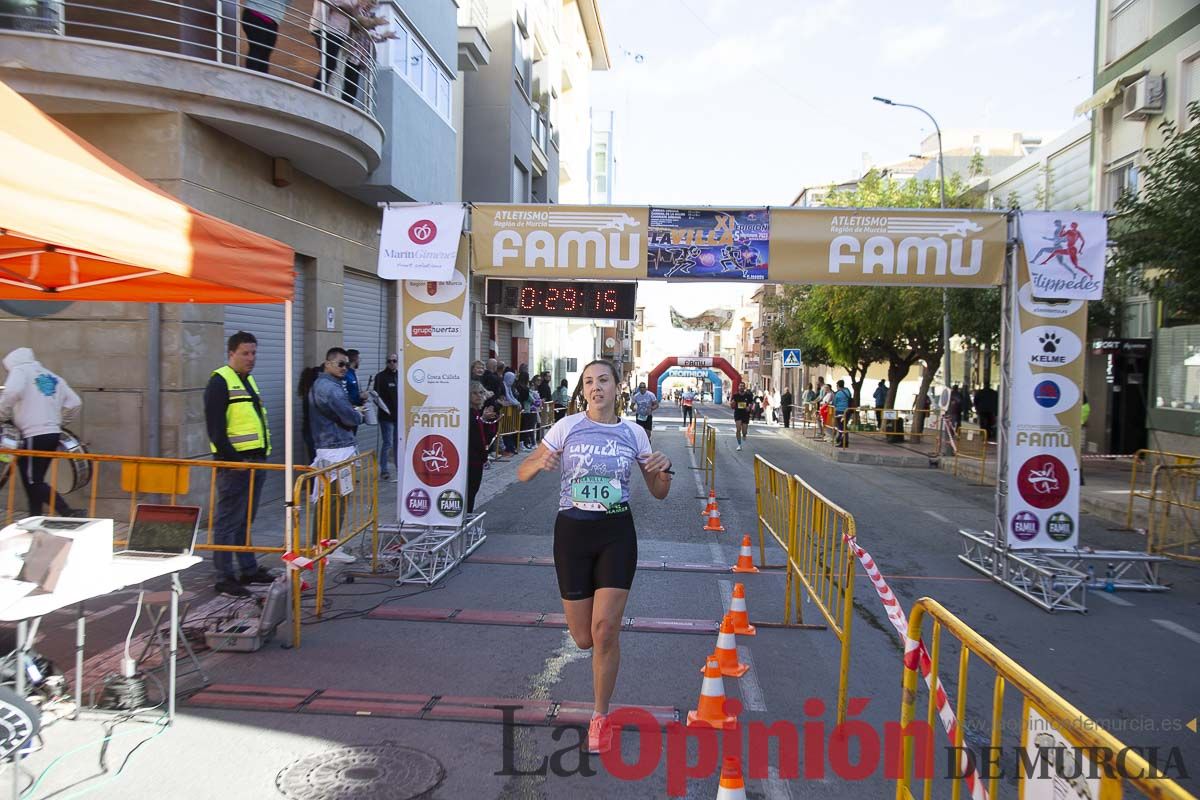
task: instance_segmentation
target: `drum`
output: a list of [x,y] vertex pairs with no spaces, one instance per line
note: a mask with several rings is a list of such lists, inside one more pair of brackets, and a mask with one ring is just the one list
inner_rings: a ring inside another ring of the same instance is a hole
[[[66,494],[86,486],[92,478],[92,462],[82,459],[64,459],[66,463],[60,464],[57,483],[57,489],[60,494]],[[87,447],[72,432],[64,428],[60,435],[58,448],[59,452],[88,453]],[[20,432],[10,424],[0,425],[0,449],[19,449],[21,444]],[[0,486],[4,486],[9,478],[15,457],[0,451]]]

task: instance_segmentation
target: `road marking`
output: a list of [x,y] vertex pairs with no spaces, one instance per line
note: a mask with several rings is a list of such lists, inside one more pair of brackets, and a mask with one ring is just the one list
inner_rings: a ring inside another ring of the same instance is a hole
[[1097,596],[1113,604],[1128,607],[1134,607],[1133,603],[1120,597],[1113,593],[1102,591],[1091,591],[1088,596]]
[[953,524],[951,520],[940,514],[934,511],[927,509],[922,509],[925,513],[938,520],[945,523],[949,524]]
[[1174,622],[1169,620],[1157,619],[1152,619],[1151,621],[1174,633],[1184,637],[1197,644],[1200,644],[1200,634]]

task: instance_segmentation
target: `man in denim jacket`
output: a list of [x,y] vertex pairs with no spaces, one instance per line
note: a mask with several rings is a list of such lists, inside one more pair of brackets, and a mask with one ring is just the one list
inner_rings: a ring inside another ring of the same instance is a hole
[[[345,349],[336,347],[327,351],[323,373],[317,377],[308,395],[310,425],[315,447],[315,458],[311,466],[318,469],[343,462],[357,455],[355,428],[363,422],[362,410],[351,405],[342,381],[351,361]],[[329,538],[339,538],[342,518],[346,507],[345,501],[337,501],[336,506],[336,529],[329,531]],[[341,561],[354,561],[353,557],[339,549],[329,554],[331,559]],[[351,490],[334,483],[331,487],[334,496],[345,495]],[[314,493],[311,502],[319,500],[319,494]]]

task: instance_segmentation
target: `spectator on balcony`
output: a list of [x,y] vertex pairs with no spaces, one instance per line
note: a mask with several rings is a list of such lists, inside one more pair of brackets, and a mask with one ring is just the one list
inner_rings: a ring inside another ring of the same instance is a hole
[[314,0],[309,22],[309,29],[314,38],[317,50],[317,71],[312,85],[314,89],[328,92],[337,72],[339,55],[349,44],[349,38],[351,23],[351,14],[357,5],[357,0]]
[[264,73],[269,72],[269,63],[277,41],[279,24],[285,13],[288,0],[242,0],[241,24],[248,44],[244,67]]

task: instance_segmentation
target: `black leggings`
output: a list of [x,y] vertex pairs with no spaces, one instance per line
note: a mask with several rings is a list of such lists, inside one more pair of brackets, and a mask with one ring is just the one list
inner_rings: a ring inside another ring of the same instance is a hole
[[[26,457],[19,457],[16,464],[27,495],[30,516],[42,515],[44,506],[52,505],[51,514],[62,515],[72,513],[72,509],[61,495],[51,491],[50,487],[45,481],[45,476],[50,464],[50,458]],[[47,433],[25,438],[22,443],[22,449],[52,452],[57,451],[60,437],[60,433]],[[57,473],[57,481],[60,486],[67,479],[63,468],[70,469],[70,462],[61,461]]]
[[248,44],[245,62],[245,68],[264,73],[268,72],[270,59],[278,39],[278,23],[262,14],[243,7],[241,22]]
[[635,526],[630,512],[588,519],[579,519],[560,512],[555,523],[553,552],[560,593],[563,600],[581,600],[593,597],[596,589],[603,588],[630,589],[636,572],[638,553]]

